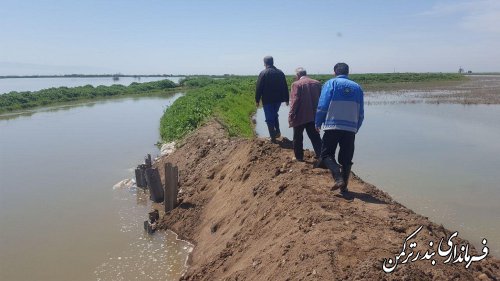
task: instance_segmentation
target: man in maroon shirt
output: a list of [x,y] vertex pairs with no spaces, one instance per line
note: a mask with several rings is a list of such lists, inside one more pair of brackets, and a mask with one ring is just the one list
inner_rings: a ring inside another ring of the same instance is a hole
[[322,86],[320,82],[308,77],[305,69],[301,67],[296,69],[296,80],[291,87],[290,99],[289,126],[293,128],[293,141],[295,157],[298,161],[303,161],[303,131],[306,130],[307,134],[310,139],[317,158],[318,158],[321,152],[321,140],[319,132],[315,128],[315,124],[314,122],[318,103],[321,92]]

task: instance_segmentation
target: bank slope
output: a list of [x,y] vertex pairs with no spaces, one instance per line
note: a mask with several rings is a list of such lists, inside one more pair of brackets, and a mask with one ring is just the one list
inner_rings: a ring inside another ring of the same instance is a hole
[[286,142],[278,145],[259,139],[250,139],[229,138],[223,126],[216,122],[211,121],[186,137],[183,145],[173,154],[160,160],[156,165],[161,168],[166,161],[179,165],[181,186],[180,205],[162,219],[162,226],[173,230],[196,244],[191,258],[190,267],[182,280],[495,280],[500,274],[500,262],[492,257],[472,264],[467,270],[462,262],[453,265],[443,264],[444,258],[437,257],[435,266],[428,260],[399,265],[392,274],[382,272],[383,258],[392,258],[401,251],[404,239],[422,225],[417,240],[424,254],[430,240],[437,244],[442,237],[449,237],[450,231],[417,214],[391,199],[387,194],[355,177],[351,179],[355,199],[351,202],[338,197],[329,188],[332,183],[328,172],[321,169],[312,169],[312,153],[306,153],[307,163],[291,161],[293,153]]

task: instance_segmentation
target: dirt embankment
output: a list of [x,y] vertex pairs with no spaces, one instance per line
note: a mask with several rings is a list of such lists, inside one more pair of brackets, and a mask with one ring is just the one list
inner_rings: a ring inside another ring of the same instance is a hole
[[[490,257],[472,264],[469,269],[465,269],[465,263],[443,264],[444,258],[438,257],[436,247],[441,238],[449,239],[451,232],[393,201],[389,195],[355,177],[351,179],[351,188],[355,198],[352,202],[339,197],[328,188],[333,184],[328,171],[312,168],[312,154],[306,153],[306,163],[292,161],[293,151],[260,139],[254,140],[228,139],[223,129],[217,122],[211,122],[188,137],[186,143],[171,155],[160,160],[157,164],[162,166],[165,161],[172,162],[179,166],[181,177],[181,205],[163,218],[162,225],[196,244],[190,262],[190,267],[182,280],[496,280],[500,274],[500,261]],[[436,266],[431,266],[431,260],[419,260],[400,265],[390,274],[385,273],[382,268],[384,258],[392,258],[401,252],[404,239],[420,226],[424,226],[413,241],[417,241],[422,255],[429,249],[428,242],[434,240]],[[473,250],[472,254],[481,255]]]

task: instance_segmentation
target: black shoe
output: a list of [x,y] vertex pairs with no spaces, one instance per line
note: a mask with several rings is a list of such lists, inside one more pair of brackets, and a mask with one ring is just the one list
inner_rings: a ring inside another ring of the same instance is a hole
[[342,189],[341,187],[340,194],[342,197],[343,198],[347,200],[353,200],[354,198],[352,193],[350,193],[348,189],[346,188],[348,187],[343,187]]
[[319,158],[317,158],[313,165],[313,168],[316,168],[327,169],[327,168],[324,163],[321,157]]
[[351,172],[352,162],[351,165],[345,165],[341,167],[341,171],[343,180],[345,184],[346,189],[347,188],[349,180],[350,172]]
[[341,188],[346,188],[345,185],[342,175],[340,171],[340,165],[338,165],[336,161],[331,157],[325,157],[327,158],[323,158],[323,162],[325,165],[330,171],[333,178],[335,182],[334,187],[333,185],[332,190],[335,190]]
[[271,140],[272,143],[276,143],[276,131],[274,127],[275,126],[272,126],[268,124],[267,126],[268,128],[269,133]]
[[280,121],[276,120],[274,128],[275,130],[275,137],[277,138],[281,138],[281,133],[280,129],[279,122]]

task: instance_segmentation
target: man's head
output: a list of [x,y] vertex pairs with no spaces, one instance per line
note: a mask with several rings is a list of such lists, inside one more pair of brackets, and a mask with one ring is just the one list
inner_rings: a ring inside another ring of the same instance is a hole
[[273,66],[274,65],[273,58],[272,56],[265,56],[263,60],[264,61],[264,65],[267,67]]
[[348,75],[349,73],[349,66],[345,63],[337,63],[334,67],[334,71],[336,76],[341,75]]
[[295,69],[297,79],[299,79],[303,76],[306,76],[307,74],[306,70],[302,67],[299,67]]

